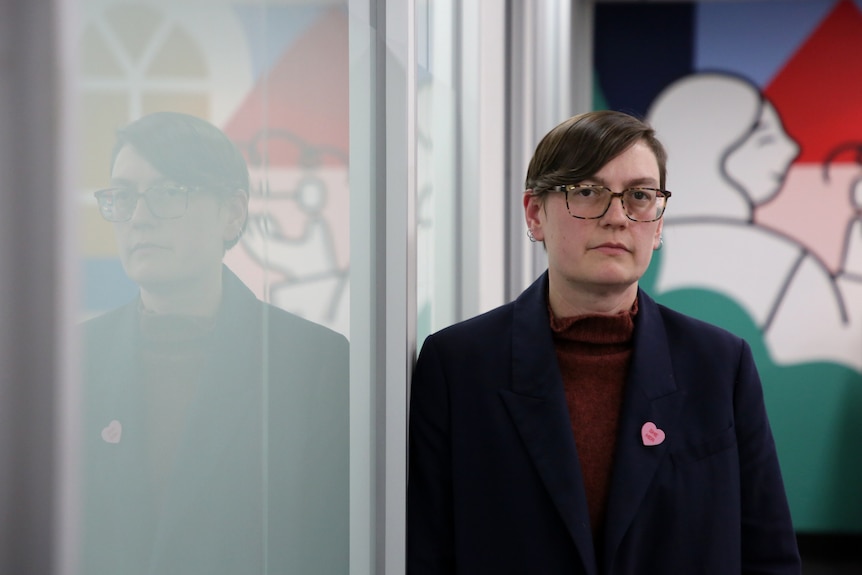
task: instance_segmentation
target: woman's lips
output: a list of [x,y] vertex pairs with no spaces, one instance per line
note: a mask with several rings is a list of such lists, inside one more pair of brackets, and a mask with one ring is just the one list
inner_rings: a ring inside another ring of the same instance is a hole
[[129,252],[132,253],[159,251],[161,251],[169,249],[165,246],[154,243],[146,242],[141,242],[133,245]]
[[626,253],[630,251],[625,245],[616,243],[608,242],[610,243],[604,243],[596,246],[592,249],[610,255]]

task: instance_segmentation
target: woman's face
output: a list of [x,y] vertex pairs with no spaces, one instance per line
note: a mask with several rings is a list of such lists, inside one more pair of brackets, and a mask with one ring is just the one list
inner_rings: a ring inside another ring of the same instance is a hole
[[[188,197],[188,206],[184,215],[175,219],[159,219],[152,214],[144,198],[140,197],[130,221],[113,223],[121,260],[127,275],[143,289],[150,291],[181,289],[213,281],[220,281],[220,272],[225,242],[236,235],[233,229],[236,225],[226,204],[218,195],[204,191],[190,190]],[[171,182],[132,147],[127,145],[117,155],[111,177],[113,187],[123,187],[142,193],[152,186]]]
[[[593,294],[599,297],[613,291],[636,290],[637,282],[648,266],[654,249],[658,246],[662,222],[634,222],[628,219],[618,198],[613,199],[608,210],[601,218],[587,220],[574,218],[568,213],[564,194],[552,192],[541,198],[527,194],[524,200],[527,224],[538,241],[544,241],[548,257],[551,289],[563,290],[573,294]],[[640,141],[609,162],[592,177],[582,182],[602,185],[617,193],[632,187],[659,187],[659,169],[655,155],[645,142]]]
[[755,206],[767,201],[779,191],[789,167],[798,154],[799,148],[797,144],[784,130],[780,117],[771,103],[765,101],[759,118],[754,129],[744,141],[727,156],[724,166],[727,176],[745,192]]

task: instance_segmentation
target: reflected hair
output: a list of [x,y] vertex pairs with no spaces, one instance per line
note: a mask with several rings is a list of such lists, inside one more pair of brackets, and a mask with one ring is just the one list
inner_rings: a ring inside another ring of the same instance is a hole
[[[144,116],[117,131],[110,168],[112,172],[118,153],[128,144],[160,173],[176,183],[220,192],[225,196],[240,190],[249,191],[249,173],[245,159],[237,147],[220,129],[203,119],[184,113],[164,111]],[[234,246],[239,238],[226,244],[226,250]]]
[[539,143],[530,162],[525,182],[525,189],[532,190],[534,195],[542,195],[554,186],[578,183],[595,175],[609,162],[639,141],[643,141],[653,152],[657,160],[660,178],[659,187],[665,190],[667,154],[663,146],[656,137],[655,132],[646,122],[623,112],[602,110],[582,114],[569,118],[548,132]]

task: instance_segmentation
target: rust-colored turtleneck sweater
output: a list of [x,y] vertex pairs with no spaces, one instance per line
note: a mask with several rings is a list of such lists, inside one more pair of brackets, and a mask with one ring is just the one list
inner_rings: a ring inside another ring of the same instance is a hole
[[161,495],[170,471],[179,441],[183,437],[188,415],[209,349],[215,318],[156,314],[139,310],[140,345],[140,380],[144,396],[151,476],[155,493]]
[[549,309],[556,353],[564,385],[566,398],[582,471],[594,540],[598,544],[603,526],[611,475],[622,396],[632,351],[632,338],[637,305],[636,300],[631,309],[611,316],[587,315],[557,319]]

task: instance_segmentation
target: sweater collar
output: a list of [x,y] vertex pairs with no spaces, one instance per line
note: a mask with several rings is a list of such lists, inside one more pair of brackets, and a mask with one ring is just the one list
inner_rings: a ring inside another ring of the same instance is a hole
[[638,311],[638,299],[636,298],[631,308],[612,315],[594,314],[586,314],[569,317],[559,318],[554,315],[549,304],[547,309],[554,338],[593,344],[617,344],[630,342],[633,337],[635,317]]

